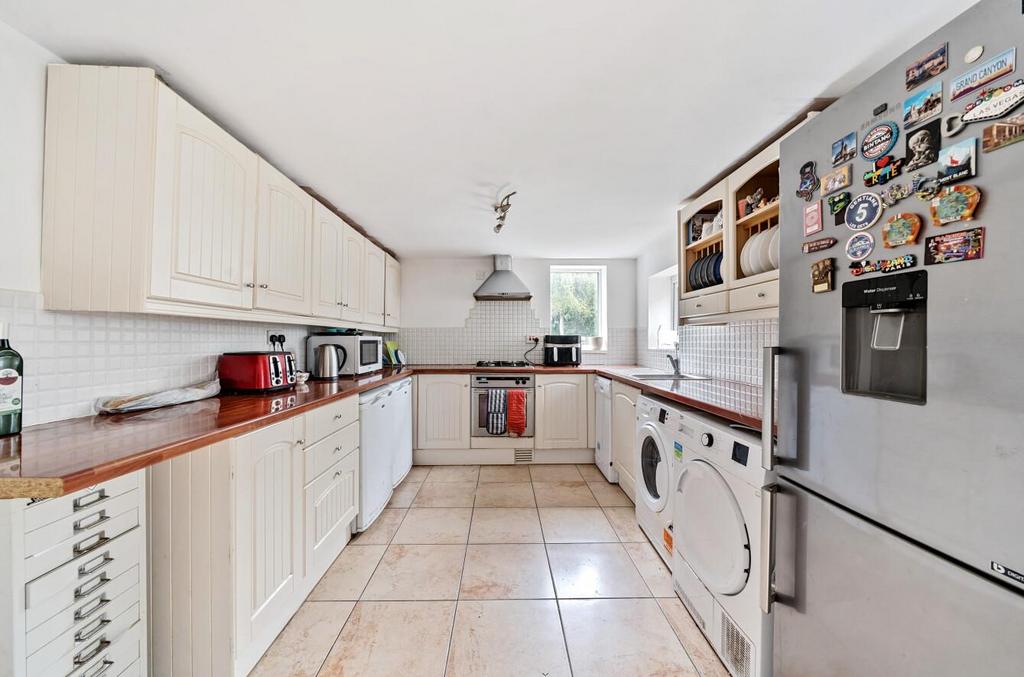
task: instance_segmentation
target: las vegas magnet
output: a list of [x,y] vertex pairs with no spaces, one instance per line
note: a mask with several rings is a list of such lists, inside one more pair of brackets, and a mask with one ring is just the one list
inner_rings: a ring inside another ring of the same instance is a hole
[[962,123],[970,123],[1000,118],[1014,110],[1024,102],[1024,79],[1019,79],[1001,87],[986,89],[981,92],[976,100],[965,107],[965,111],[961,116]]
[[853,198],[847,208],[845,215],[845,222],[848,228],[858,231],[868,229],[877,222],[883,210],[881,200],[875,193],[865,192]]

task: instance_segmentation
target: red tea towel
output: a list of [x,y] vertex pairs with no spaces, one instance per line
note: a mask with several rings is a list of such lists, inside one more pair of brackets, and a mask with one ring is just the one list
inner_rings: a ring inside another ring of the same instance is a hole
[[507,429],[509,434],[513,436],[522,436],[526,430],[527,415],[526,408],[526,392],[521,389],[511,389],[507,391]]

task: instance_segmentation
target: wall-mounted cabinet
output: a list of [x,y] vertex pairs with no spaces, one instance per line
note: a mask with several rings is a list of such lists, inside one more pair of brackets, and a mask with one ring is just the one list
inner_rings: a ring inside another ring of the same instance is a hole
[[[385,252],[314,200],[311,196],[157,79],[153,69],[55,64],[48,67],[44,178],[42,280],[45,308],[55,310],[139,312],[302,324],[318,324],[383,330],[385,322]],[[397,312],[387,325],[398,327]]]
[[400,327],[400,293],[401,271],[399,262],[391,255],[385,254],[385,297],[384,302],[385,318],[384,325],[391,327]]

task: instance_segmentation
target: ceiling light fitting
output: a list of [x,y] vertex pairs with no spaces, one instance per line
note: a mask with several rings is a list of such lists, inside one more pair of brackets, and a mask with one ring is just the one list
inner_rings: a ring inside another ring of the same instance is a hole
[[507,214],[511,207],[510,198],[517,193],[517,191],[513,191],[500,199],[493,207],[494,210],[497,216],[497,221],[493,231],[496,233],[500,233],[504,227]]

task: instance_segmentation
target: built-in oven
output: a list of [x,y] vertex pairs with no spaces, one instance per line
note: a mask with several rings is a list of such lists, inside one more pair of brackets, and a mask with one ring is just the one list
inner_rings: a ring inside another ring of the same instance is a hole
[[490,415],[495,406],[501,407],[502,398],[491,395],[503,393],[507,396],[503,399],[507,409],[508,391],[521,389],[525,394],[525,418],[526,422],[524,431],[519,437],[534,437],[534,404],[535,388],[533,375],[524,373],[508,373],[504,374],[473,374],[472,379],[472,425],[471,436],[476,437],[511,437],[507,426],[490,426],[503,432],[488,432]]

